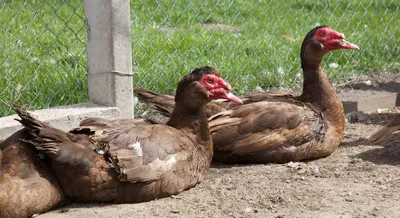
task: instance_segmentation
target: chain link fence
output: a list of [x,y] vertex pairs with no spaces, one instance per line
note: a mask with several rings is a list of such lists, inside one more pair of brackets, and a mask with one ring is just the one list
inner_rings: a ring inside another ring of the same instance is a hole
[[[370,72],[385,72],[398,73],[400,69],[399,57],[400,53],[399,41],[400,37],[400,0],[358,0],[322,1],[300,0],[279,1],[267,0],[212,0],[190,1],[177,0],[153,1],[143,1],[131,0],[132,57],[135,76],[135,86],[141,86],[158,92],[173,93],[177,82],[182,76],[197,66],[210,65],[220,68],[224,77],[233,85],[235,93],[242,94],[253,90],[268,89],[293,89],[301,87],[302,77],[300,66],[299,52],[302,40],[307,32],[316,25],[327,24],[336,30],[345,33],[347,40],[360,46],[361,51],[335,51],[324,57],[324,70],[333,82],[341,82],[351,77]],[[87,76],[85,46],[87,39],[83,7],[83,0],[38,0],[14,1],[2,0],[0,8],[0,30],[2,34],[0,60],[0,117],[10,113],[9,102],[18,102],[33,109],[82,102],[87,100]]]
[[198,1],[131,1],[132,39],[133,56],[136,84],[158,92],[173,93],[177,82],[185,74],[195,67],[202,65],[212,65],[221,69],[223,75],[232,85],[236,93],[241,94],[254,90],[269,89],[295,89],[302,86],[302,74],[299,54],[302,41],[309,30],[318,25],[326,24],[336,30],[344,33],[347,40],[360,46],[361,51],[335,51],[325,56],[323,63],[325,72],[334,83],[344,82],[351,77],[372,72],[399,72],[400,38],[400,1],[380,0],[356,0],[323,1],[301,0],[278,1],[270,0],[202,0]]
[[85,20],[83,10],[83,0],[30,0],[20,1],[2,0],[0,4],[0,29],[1,35],[0,46],[1,50],[0,55],[0,117],[11,114],[10,103],[15,102],[25,105],[31,109],[38,109],[53,106],[77,103],[87,101],[87,82],[86,55],[85,46],[87,39]]

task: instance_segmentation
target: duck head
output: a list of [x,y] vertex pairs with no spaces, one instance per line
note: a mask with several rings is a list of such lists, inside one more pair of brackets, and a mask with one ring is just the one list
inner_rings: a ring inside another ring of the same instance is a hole
[[217,68],[207,66],[197,68],[187,75],[179,82],[176,93],[175,100],[176,104],[179,104],[179,102],[185,102],[186,107],[194,108],[199,107],[203,104],[207,103],[212,100],[217,99],[223,99],[237,103],[241,104],[243,103],[241,99],[235,95],[231,93],[231,85],[220,77],[220,73]]

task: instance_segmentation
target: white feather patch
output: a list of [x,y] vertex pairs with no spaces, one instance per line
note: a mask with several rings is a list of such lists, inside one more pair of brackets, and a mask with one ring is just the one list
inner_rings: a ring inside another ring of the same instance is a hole
[[97,153],[101,155],[103,155],[105,153],[104,150],[98,149],[100,150],[96,150]]
[[171,164],[176,162],[176,160],[173,155],[167,160],[168,165],[169,164]]
[[143,151],[141,147],[141,145],[139,141],[137,141],[137,142],[128,146],[128,148],[133,148],[137,156],[143,156]]
[[161,160],[158,158],[157,158],[148,164],[152,169],[157,171],[161,170],[165,171],[171,169],[172,165],[173,167],[176,162],[177,162],[174,156],[172,155],[167,159],[169,160]]
[[299,148],[295,146],[287,146],[289,147],[284,147],[284,149],[289,151],[290,152],[294,152]]

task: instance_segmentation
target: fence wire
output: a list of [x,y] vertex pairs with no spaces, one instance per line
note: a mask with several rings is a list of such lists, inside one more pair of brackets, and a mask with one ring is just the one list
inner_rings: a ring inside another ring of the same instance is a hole
[[[324,70],[333,82],[341,82],[351,77],[370,72],[399,72],[400,6],[400,0],[354,0],[324,1],[298,0],[279,1],[269,0],[209,0],[193,1],[173,0],[157,1],[153,0],[143,1],[131,0],[131,16],[133,67],[135,75],[135,86],[141,86],[158,92],[173,93],[177,82],[182,76],[197,66],[210,65],[220,68],[224,76],[232,85],[237,94],[263,89],[291,89],[301,87],[302,77],[300,66],[299,53],[301,43],[306,33],[316,25],[327,24],[336,30],[344,33],[347,40],[360,46],[361,51],[335,51],[324,57]],[[19,102],[33,109],[82,102],[87,100],[87,76],[85,46],[87,39],[83,7],[83,0],[36,0],[14,1],[2,0],[0,7],[0,28],[2,39],[0,43],[0,116],[11,114],[9,102]]]
[[83,10],[83,0],[38,0],[12,1],[2,0],[0,7],[0,29],[1,35],[0,46],[1,50],[0,55],[0,117],[11,113],[10,102],[16,102],[25,105],[32,109],[37,109],[52,106],[70,104],[87,101],[87,78],[85,45],[87,40],[85,20]]
[[318,25],[326,24],[336,30],[345,34],[347,40],[358,45],[361,51],[335,51],[325,56],[323,63],[325,72],[334,83],[343,82],[351,77],[372,72],[390,72],[398,73],[400,69],[399,55],[400,23],[400,1],[380,0],[350,0],[329,1],[295,0],[282,1],[266,0],[217,0],[179,1],[131,1],[132,41],[134,68],[137,74],[135,78],[136,84],[158,92],[173,93],[177,82],[182,76],[198,65],[212,65],[221,69],[223,76],[232,84],[234,91],[240,94],[255,90],[300,88],[302,84],[302,74],[299,54],[302,41],[309,30]]

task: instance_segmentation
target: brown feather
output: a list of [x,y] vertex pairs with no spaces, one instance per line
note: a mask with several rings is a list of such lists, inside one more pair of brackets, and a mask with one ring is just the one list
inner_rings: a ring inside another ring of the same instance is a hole
[[[154,106],[155,110],[165,117],[170,117],[173,109],[175,107],[174,96],[170,95],[156,93],[142,88],[134,88],[134,94],[138,97],[139,101]],[[274,92],[256,92],[247,94],[241,97],[244,104],[246,104],[260,101],[271,100],[273,101],[281,98],[285,98],[292,97],[292,94],[285,92],[278,91]],[[210,117],[218,113],[228,110],[234,109],[241,105],[225,100],[212,100],[205,106],[204,111],[207,117]]]
[[[266,101],[245,105],[228,113],[226,112],[224,117],[218,116],[215,120],[210,117],[209,122],[211,133],[214,143],[214,157],[218,160],[226,162],[252,162],[261,163],[267,160],[275,162],[285,162],[284,158],[293,158],[298,153],[304,157],[304,152],[300,148],[296,151],[295,147],[311,141],[315,139],[315,134],[320,131],[323,127],[322,117],[316,112],[303,105],[295,105],[291,103],[279,102],[270,102]],[[276,155],[280,152],[287,155]],[[229,125],[229,119],[233,122]],[[290,150],[294,150],[286,152],[285,150]]]
[[368,140],[372,142],[376,142],[381,140],[385,138],[387,136],[391,134],[396,131],[400,130],[400,115],[398,115],[398,116],[388,123],[383,127],[371,135],[368,139]]
[[164,94],[158,94],[142,88],[135,88],[134,91],[135,96],[138,97],[139,101],[149,103],[155,106],[157,111],[163,115],[169,117],[171,114],[175,105],[175,101],[173,96]]
[[63,205],[64,197],[56,179],[47,163],[39,157],[38,152],[30,145],[20,141],[20,139],[24,139],[28,140],[30,137],[26,130],[24,129],[15,133],[0,143],[0,217],[4,218],[13,217],[30,217],[34,214],[42,213],[59,206]]

